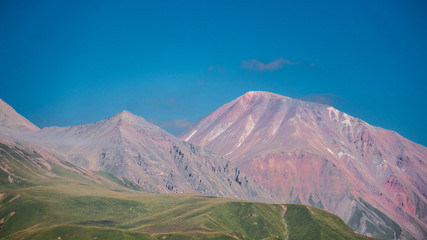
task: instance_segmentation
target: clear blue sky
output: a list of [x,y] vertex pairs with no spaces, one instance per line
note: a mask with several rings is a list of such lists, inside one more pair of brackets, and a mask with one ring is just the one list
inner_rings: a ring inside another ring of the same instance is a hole
[[38,1],[0,1],[0,97],[39,127],[82,124],[104,119],[124,109],[150,120],[175,134],[222,105],[251,90],[269,91],[292,97],[327,103],[349,114],[360,118],[371,124],[393,130],[418,143],[427,145],[427,1],[374,0],[340,1],[186,1],[182,4],[175,1]]

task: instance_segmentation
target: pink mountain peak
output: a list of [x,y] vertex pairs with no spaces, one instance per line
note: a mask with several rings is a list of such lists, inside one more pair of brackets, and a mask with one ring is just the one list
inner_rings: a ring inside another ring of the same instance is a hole
[[126,110],[122,110],[122,111],[110,117],[107,121],[116,121],[121,120],[126,121],[131,123],[133,122],[142,120],[145,121],[143,117],[138,116]]
[[[409,229],[416,236],[422,236],[426,225],[427,217],[424,213],[427,205],[425,184],[427,170],[425,162],[427,158],[427,148],[405,139],[395,132],[372,126],[359,119],[326,105],[294,99],[268,92],[249,92],[219,108],[179,135],[181,139],[210,149],[223,155],[250,177],[257,181],[274,196],[285,202],[295,202],[319,206],[336,214],[349,221],[356,213],[350,209],[363,208],[363,202],[357,202],[359,198],[385,213],[400,225]],[[386,223],[380,219],[372,220],[369,214],[350,226],[360,233],[368,234],[366,226],[374,223],[379,228]]]
[[39,129],[39,128],[18,113],[9,105],[1,99],[0,100],[0,127],[3,128],[16,130],[23,131],[28,131],[32,132],[40,130]]
[[273,93],[262,91],[250,91],[248,92],[247,92],[243,95],[238,98],[238,99],[242,99],[247,102],[249,102],[253,100],[254,99],[291,99],[288,97],[284,96]]

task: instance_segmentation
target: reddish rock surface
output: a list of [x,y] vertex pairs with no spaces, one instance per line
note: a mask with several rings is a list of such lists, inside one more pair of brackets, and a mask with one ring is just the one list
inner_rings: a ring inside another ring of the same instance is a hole
[[[413,236],[419,239],[425,238],[427,231],[426,201],[427,195],[427,148],[407,140],[395,132],[372,126],[361,120],[329,106],[310,102],[306,102],[267,92],[249,92],[216,110],[179,135],[183,140],[200,145],[224,155],[239,167],[247,175],[262,184],[264,188],[284,202],[299,202],[320,207],[339,215],[354,229],[363,234],[386,238],[409,238]],[[393,221],[400,225],[400,230]]]

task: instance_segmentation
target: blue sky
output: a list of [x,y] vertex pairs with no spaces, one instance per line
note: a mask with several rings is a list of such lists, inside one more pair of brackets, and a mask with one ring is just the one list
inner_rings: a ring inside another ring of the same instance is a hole
[[84,124],[104,119],[124,109],[148,119],[175,134],[222,105],[251,90],[269,91],[291,97],[326,103],[377,126],[393,130],[418,143],[427,145],[427,4],[423,1],[233,1],[112,1],[40,1],[0,1],[0,97],[39,127]]

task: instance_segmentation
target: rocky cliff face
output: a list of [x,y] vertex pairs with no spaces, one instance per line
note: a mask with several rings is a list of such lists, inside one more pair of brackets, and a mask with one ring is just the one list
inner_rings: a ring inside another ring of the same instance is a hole
[[323,208],[339,215],[354,229],[360,233],[377,237],[390,238],[408,238],[412,235],[420,239],[424,238],[427,233],[426,205],[427,201],[427,148],[409,141],[395,132],[372,126],[363,121],[325,105],[301,101],[266,92],[249,92],[244,95],[214,111],[179,136],[183,140],[200,145],[224,155],[234,163],[246,174],[262,184],[264,188],[284,202],[299,202]]

